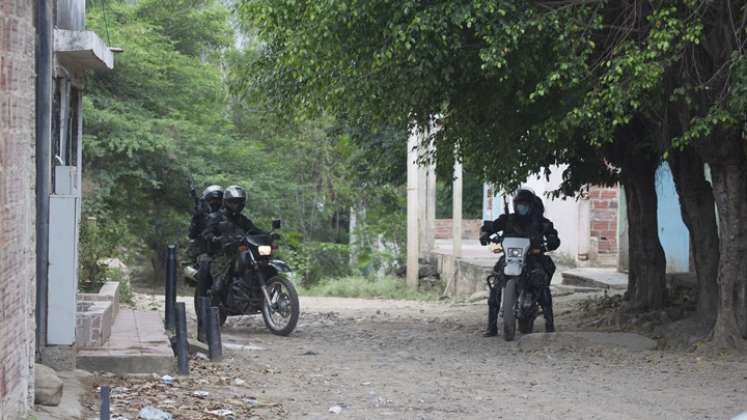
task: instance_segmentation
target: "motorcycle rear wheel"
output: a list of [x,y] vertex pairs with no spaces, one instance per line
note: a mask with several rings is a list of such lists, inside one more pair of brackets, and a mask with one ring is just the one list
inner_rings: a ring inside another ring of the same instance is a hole
[[267,281],[267,291],[270,296],[272,307],[265,301],[262,306],[262,314],[265,324],[272,334],[282,336],[287,336],[294,330],[298,321],[300,313],[300,306],[297,292],[292,282],[286,278],[281,276],[274,276]]
[[516,328],[516,322],[514,309],[516,297],[516,278],[509,278],[506,282],[503,292],[502,312],[503,314],[503,336],[505,341],[511,341],[515,338]]

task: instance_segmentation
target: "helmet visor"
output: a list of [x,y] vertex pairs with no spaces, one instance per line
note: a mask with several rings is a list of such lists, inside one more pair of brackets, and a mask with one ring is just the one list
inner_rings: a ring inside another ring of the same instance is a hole
[[215,211],[219,209],[222,203],[222,199],[218,197],[209,197],[207,201],[208,204],[212,211]]
[[244,207],[245,203],[245,199],[243,198],[231,198],[224,200],[224,206],[228,209],[234,212],[240,212]]

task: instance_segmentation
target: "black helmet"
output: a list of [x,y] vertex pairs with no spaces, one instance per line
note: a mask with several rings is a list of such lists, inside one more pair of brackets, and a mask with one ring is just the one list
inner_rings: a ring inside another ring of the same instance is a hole
[[246,203],[246,193],[244,189],[238,186],[234,185],[226,188],[223,195],[223,204],[225,208],[233,213],[240,213],[243,209]]
[[535,204],[536,195],[530,190],[525,188],[520,188],[515,194],[513,200],[514,212],[523,217],[530,215]]
[[216,211],[221,207],[224,191],[222,187],[218,185],[210,185],[203,191],[201,199],[209,205],[211,211]]

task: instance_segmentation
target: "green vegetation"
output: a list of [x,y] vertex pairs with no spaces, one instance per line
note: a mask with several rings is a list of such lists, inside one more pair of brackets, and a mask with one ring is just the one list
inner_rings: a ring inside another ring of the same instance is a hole
[[[101,283],[107,277],[100,260],[117,256],[136,269],[133,277],[158,282],[164,277],[165,248],[173,242],[184,251],[192,204],[188,186],[192,178],[199,193],[208,184],[242,185],[249,195],[246,213],[260,226],[268,226],[272,217],[284,219],[282,252],[307,285],[322,278],[372,272],[383,266],[395,269],[402,259],[398,250],[404,248],[404,184],[405,128],[349,125],[324,115],[311,118],[291,117],[262,108],[268,102],[257,95],[247,95],[242,88],[254,74],[246,70],[256,57],[258,45],[251,44],[252,34],[233,26],[228,6],[218,0],[138,1],[117,0],[90,5],[87,16],[89,28],[110,35],[110,44],[124,48],[111,72],[94,74],[88,82],[85,102],[84,175],[86,186],[81,262],[85,284]],[[357,213],[357,226],[351,230],[350,212]],[[242,47],[237,49],[238,40],[244,40]]]
[[302,295],[311,296],[341,297],[360,298],[399,299],[406,300],[437,300],[441,296],[437,291],[427,292],[416,291],[408,288],[403,280],[398,278],[388,276],[378,279],[372,279],[360,276],[327,279],[323,280],[316,285],[309,288],[303,288],[299,291]]

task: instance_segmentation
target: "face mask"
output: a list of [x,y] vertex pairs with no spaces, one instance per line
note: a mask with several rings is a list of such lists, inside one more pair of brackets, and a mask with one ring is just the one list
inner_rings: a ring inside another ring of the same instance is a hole
[[220,208],[221,204],[221,200],[217,199],[213,199],[208,201],[209,206],[212,211],[216,211]]
[[516,205],[516,209],[517,213],[521,216],[525,216],[529,214],[529,210],[530,210],[528,205],[523,203],[520,203]]

